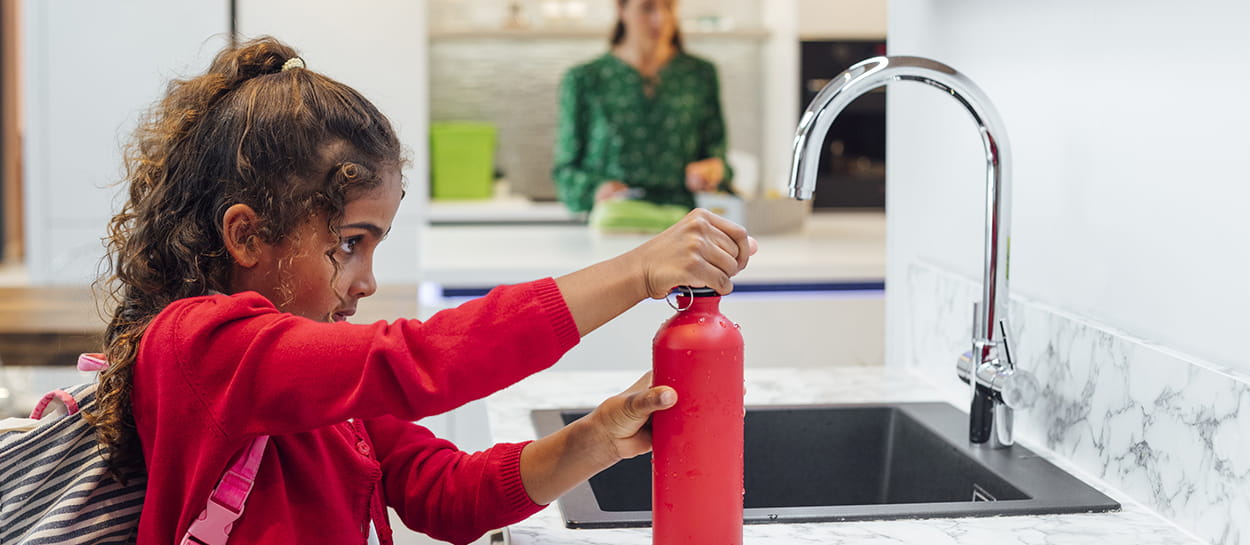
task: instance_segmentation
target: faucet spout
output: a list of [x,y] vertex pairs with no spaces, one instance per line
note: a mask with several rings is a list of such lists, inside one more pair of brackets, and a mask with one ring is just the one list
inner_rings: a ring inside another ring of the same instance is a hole
[[[789,196],[802,200],[810,199],[814,191],[820,152],[825,137],[835,118],[856,98],[893,81],[914,81],[937,88],[963,105],[975,122],[984,147],[986,166],[985,229],[982,294],[978,312],[974,311],[975,326],[972,339],[970,383],[973,387],[974,398],[970,438],[973,443],[987,442],[996,447],[1008,447],[1013,443],[1010,407],[1002,405],[1001,393],[979,379],[980,375],[993,376],[1014,371],[1014,365],[1002,351],[1003,336],[999,330],[1007,315],[1010,214],[1010,152],[1005,128],[991,102],[975,83],[949,66],[927,58],[906,56],[872,57],[856,64],[835,78],[820,91],[803,113],[794,139],[789,181]],[[991,422],[994,429],[992,433],[978,432]],[[987,395],[993,402],[986,404]]]

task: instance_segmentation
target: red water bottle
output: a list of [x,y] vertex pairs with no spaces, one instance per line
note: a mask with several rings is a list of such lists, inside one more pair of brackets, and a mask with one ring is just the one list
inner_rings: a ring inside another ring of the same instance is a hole
[[695,544],[740,545],[742,541],[743,509],[744,357],[743,339],[737,325],[719,312],[720,297],[713,289],[680,287],[676,299],[679,312],[662,325],[653,341],[653,384],[672,386],[678,393],[677,405],[652,415],[653,471],[653,545],[688,545]]

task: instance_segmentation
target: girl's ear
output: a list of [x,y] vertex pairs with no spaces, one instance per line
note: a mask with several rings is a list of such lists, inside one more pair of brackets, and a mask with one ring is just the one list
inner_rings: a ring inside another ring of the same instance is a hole
[[258,215],[250,206],[243,204],[234,204],[229,207],[223,215],[222,222],[223,237],[226,251],[230,254],[234,262],[243,268],[251,268],[260,262],[262,249],[259,237],[260,220]]

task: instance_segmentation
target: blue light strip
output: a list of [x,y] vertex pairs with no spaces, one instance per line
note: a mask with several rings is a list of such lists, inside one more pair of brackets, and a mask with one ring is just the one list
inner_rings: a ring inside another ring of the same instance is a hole
[[[885,289],[885,283],[882,279],[877,281],[825,282],[801,283],[735,283],[734,288],[735,293],[775,293],[798,292],[848,292],[881,291]],[[482,296],[489,292],[492,287],[449,287],[443,286],[442,295],[447,298],[476,297]]]

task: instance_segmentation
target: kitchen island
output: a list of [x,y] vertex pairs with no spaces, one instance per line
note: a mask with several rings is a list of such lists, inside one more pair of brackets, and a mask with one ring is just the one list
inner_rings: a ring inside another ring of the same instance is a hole
[[[885,214],[878,210],[812,213],[801,230],[758,236],[759,249],[745,270],[733,279],[737,290],[723,301],[722,312],[741,324],[747,340],[747,366],[760,366],[783,360],[794,366],[814,365],[829,360],[845,365],[878,365],[883,361],[885,250]],[[421,264],[423,317],[483,293],[492,286],[565,274],[626,252],[652,238],[643,234],[602,234],[582,225],[432,225],[423,238]],[[562,369],[618,369],[633,362],[649,362],[651,335],[673,310],[664,302],[647,300],[602,327],[562,359]]]
[[[564,274],[622,254],[649,240],[654,235],[619,233],[600,233],[584,225],[434,225],[429,227],[421,247],[421,281],[435,283],[445,288],[482,288]],[[741,284],[880,282],[885,278],[885,215],[881,211],[813,213],[802,230],[758,236],[759,250],[745,270],[733,280]]]
[[[1023,544],[1197,544],[1202,543],[1162,517],[1077,469],[1048,450],[1026,440],[1020,443],[1122,503],[1122,511],[1110,513],[823,523],[747,525],[744,529],[745,544],[855,543],[860,544],[973,544],[996,545]],[[932,386],[902,370],[882,367],[834,367],[822,368],[747,368],[746,405],[944,401]],[[487,406],[493,438],[502,443],[536,438],[529,411],[536,409],[591,407],[628,386],[646,370],[641,368],[631,371],[546,371],[488,398]],[[651,545],[651,532],[649,528],[576,530],[565,528],[558,507],[553,504],[531,518],[508,528],[513,545]]]

